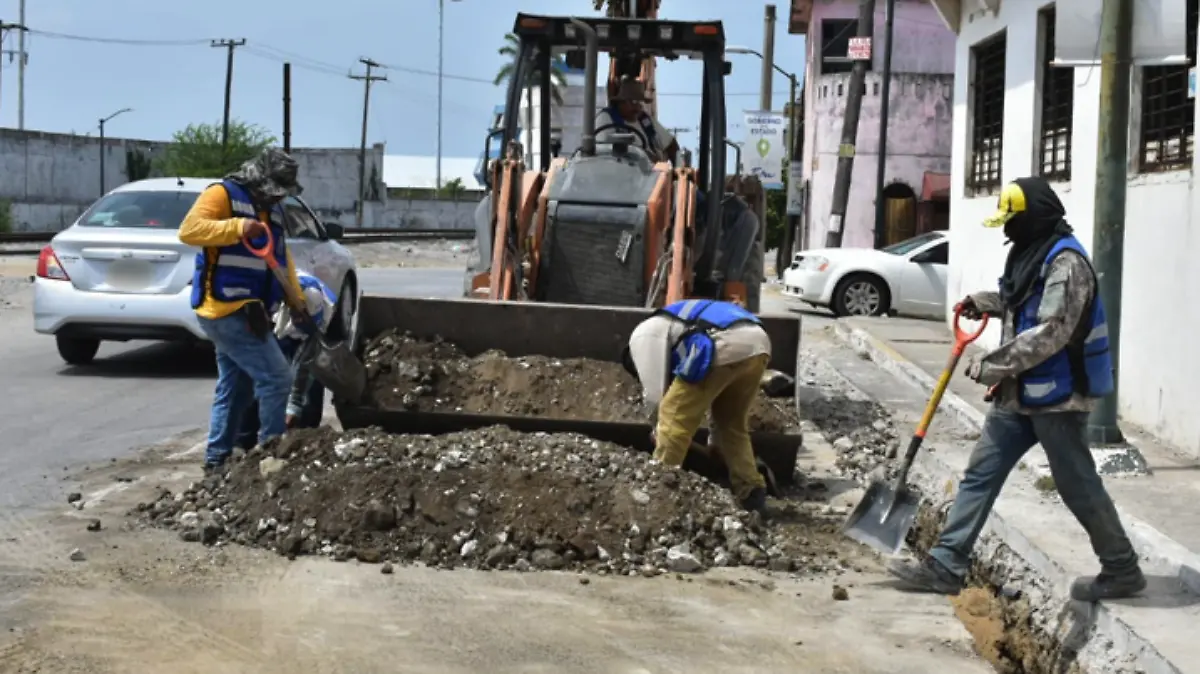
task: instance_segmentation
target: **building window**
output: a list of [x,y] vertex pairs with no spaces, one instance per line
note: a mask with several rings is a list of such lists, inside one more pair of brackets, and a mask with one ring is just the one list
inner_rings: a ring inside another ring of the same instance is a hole
[[972,92],[971,109],[972,119],[971,148],[971,163],[967,177],[967,188],[976,195],[991,193],[1001,186],[1001,173],[1005,87],[1006,47],[1006,33],[1001,33],[972,47]]
[[[1190,65],[1148,66],[1143,68],[1141,99],[1142,106],[1139,157],[1140,169],[1144,172],[1154,172],[1189,169],[1192,165],[1194,138],[1194,99],[1188,98],[1188,73]],[[1196,63],[1198,0],[1187,0],[1186,50],[1192,65]]]
[[1051,6],[1040,13],[1040,21],[1042,29],[1041,120],[1039,146],[1041,161],[1039,173],[1048,180],[1068,181],[1071,176],[1071,157],[1074,79],[1074,67],[1055,67],[1051,65],[1055,52],[1055,7]]
[[[857,36],[857,19],[822,19],[821,24],[820,61],[822,75],[851,72],[854,62],[848,56],[850,38]],[[867,71],[871,70],[871,62],[867,61]]]

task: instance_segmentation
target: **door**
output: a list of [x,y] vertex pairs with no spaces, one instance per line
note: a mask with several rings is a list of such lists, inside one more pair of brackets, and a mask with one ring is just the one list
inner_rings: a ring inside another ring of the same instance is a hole
[[934,318],[943,318],[946,304],[947,271],[949,252],[949,240],[943,240],[911,255],[903,268],[900,292],[902,300],[897,308],[900,312]]
[[344,273],[348,265],[342,258],[338,246],[328,239],[315,214],[298,198],[288,196],[283,203],[287,218],[288,245],[297,269],[307,272],[315,276],[328,286],[333,292],[340,293]]

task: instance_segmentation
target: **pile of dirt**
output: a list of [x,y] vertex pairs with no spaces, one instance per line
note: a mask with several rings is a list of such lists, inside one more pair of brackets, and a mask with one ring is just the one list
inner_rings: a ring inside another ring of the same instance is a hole
[[740,510],[728,491],[692,473],[663,467],[641,453],[574,434],[520,434],[502,426],[435,437],[390,435],[373,428],[342,433],[326,428],[295,432],[233,461],[225,473],[211,476],[178,494],[165,493],[131,513],[154,525],[178,530],[182,539],[216,545],[231,542],[274,550],[285,556],[317,554],[366,562],[419,562],[445,568],[516,569],[572,569],[626,575],[697,572],[714,566],[749,566],[783,572],[841,571],[848,547],[837,531],[838,522],[815,519],[790,503],[768,527],[757,514]]
[[[511,358],[500,351],[490,351],[471,358],[454,344],[444,340],[420,340],[401,330],[392,330],[377,336],[365,349],[370,404],[387,409],[551,417],[608,421],[640,422],[647,420],[640,384],[619,363],[587,359],[560,359],[537,356]],[[757,431],[788,432],[798,429],[799,421],[789,399],[771,399],[762,394],[751,411],[750,428]]]

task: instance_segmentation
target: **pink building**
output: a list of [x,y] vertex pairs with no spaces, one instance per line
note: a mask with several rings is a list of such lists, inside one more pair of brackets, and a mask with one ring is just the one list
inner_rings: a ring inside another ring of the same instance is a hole
[[[948,229],[948,178],[951,156],[955,36],[941,20],[935,9],[926,0],[896,0],[895,7],[888,141],[885,165],[885,227],[877,241],[884,246],[931,229]],[[803,173],[808,194],[801,248],[823,247],[829,224],[835,175],[852,62],[847,56],[850,38],[856,35],[859,4],[856,0],[791,0],[789,33],[806,35],[807,51],[804,93]],[[875,247],[875,212],[883,59],[885,48],[885,1],[879,0],[875,21],[873,54],[867,75],[857,136],[855,158],[843,237],[844,247]]]

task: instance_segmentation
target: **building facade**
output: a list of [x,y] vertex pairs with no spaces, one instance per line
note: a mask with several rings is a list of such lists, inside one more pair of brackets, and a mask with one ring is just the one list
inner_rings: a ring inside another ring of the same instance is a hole
[[[982,228],[979,222],[996,208],[998,189],[1008,181],[1034,174],[1045,176],[1057,190],[1077,237],[1090,249],[1093,235],[1100,87],[1099,67],[1058,68],[1050,65],[1054,51],[1055,2],[1033,0],[933,0],[948,26],[956,31],[953,133],[950,192],[952,247],[948,277],[950,304],[969,292],[995,287],[1007,254],[1002,232]],[[1194,183],[1194,136],[1196,105],[1189,91],[1189,65],[1134,67],[1131,93],[1129,171],[1125,224],[1118,408],[1122,416],[1194,455],[1200,455],[1200,415],[1195,414],[1195,382],[1200,373],[1200,362],[1191,341],[1200,324],[1200,307],[1190,301],[1190,290],[1200,286],[1200,236],[1190,230],[1200,202]],[[1187,50],[1193,64],[1196,58],[1197,0],[1188,0],[1179,21],[1187,21]],[[999,331],[990,328],[983,340],[994,346]]]
[[[885,161],[885,227],[879,234],[874,231],[883,61],[885,49],[885,18],[882,5],[875,16],[874,41],[860,116],[850,192],[843,232],[843,247],[871,247],[887,245],[930,229],[944,229],[948,224],[948,201],[938,188],[950,171],[955,37],[927,1],[896,0],[887,155]],[[857,34],[857,0],[793,0],[789,32],[808,36],[804,96],[803,176],[808,185],[803,248],[822,247],[829,227],[834,183],[852,63],[848,57],[849,39]]]

